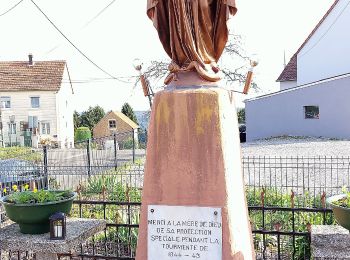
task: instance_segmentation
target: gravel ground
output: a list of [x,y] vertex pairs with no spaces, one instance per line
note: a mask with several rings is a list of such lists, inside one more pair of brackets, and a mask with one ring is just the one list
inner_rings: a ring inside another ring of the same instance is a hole
[[243,156],[250,156],[287,157],[295,156],[314,157],[325,156],[348,157],[350,156],[350,140],[336,140],[320,138],[302,137],[283,137],[279,138],[272,138],[241,144]]
[[333,194],[340,193],[343,186],[350,187],[350,140],[335,140],[315,138],[306,138],[285,137],[281,138],[274,138],[242,144],[242,151],[244,166],[244,175],[246,184],[252,187],[272,187],[288,193],[292,190],[299,195],[304,195],[307,193],[313,196],[316,196],[326,192],[327,197]]

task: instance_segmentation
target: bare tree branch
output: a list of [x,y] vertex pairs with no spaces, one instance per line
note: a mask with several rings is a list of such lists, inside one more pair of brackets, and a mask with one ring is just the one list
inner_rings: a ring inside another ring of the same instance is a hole
[[[243,41],[242,36],[230,34],[229,36],[229,40],[225,48],[223,56],[228,57],[234,61],[239,61],[245,65],[235,68],[225,66],[221,68],[227,85],[234,83],[244,84],[246,79],[246,74],[248,70],[249,58],[245,51],[243,47]],[[155,86],[161,80],[163,81],[169,72],[168,67],[170,60],[166,61],[157,61],[153,60],[150,64],[143,72],[145,76],[149,81],[153,83],[152,86]],[[256,90],[260,90],[257,85],[254,81],[251,88]],[[135,87],[137,85],[140,79],[138,78],[135,83]]]

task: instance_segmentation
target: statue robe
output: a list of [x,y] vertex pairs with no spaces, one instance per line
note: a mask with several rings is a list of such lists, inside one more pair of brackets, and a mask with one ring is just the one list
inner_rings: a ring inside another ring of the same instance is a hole
[[227,21],[230,14],[234,15],[237,10],[235,4],[235,0],[148,0],[147,7],[147,14],[153,23],[158,32],[160,40],[168,56],[172,59],[172,64],[168,67],[172,75],[166,79],[166,84],[176,78],[176,72],[181,71],[196,70],[203,79],[214,82],[220,80],[219,71],[216,64],[222,54],[228,38],[228,34]]

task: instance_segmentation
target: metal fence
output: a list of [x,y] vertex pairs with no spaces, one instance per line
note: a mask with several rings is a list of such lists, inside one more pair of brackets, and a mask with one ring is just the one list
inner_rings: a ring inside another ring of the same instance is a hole
[[258,190],[265,187],[275,191],[275,195],[277,198],[282,194],[294,192],[297,198],[295,202],[295,206],[310,206],[306,198],[318,198],[325,194],[328,196],[340,193],[343,187],[348,187],[350,184],[350,157],[243,157],[244,175],[246,185],[254,190]]
[[74,148],[70,149],[62,149],[47,147],[47,149],[43,148],[43,155],[47,154],[47,166],[79,166],[94,167],[117,166],[132,160],[134,162],[139,158],[143,158],[146,139],[142,136],[146,134],[141,129],[138,134],[138,138],[135,137],[134,131],[130,131],[121,133],[117,133],[112,135],[98,138],[88,139],[74,144]]
[[[341,192],[343,186],[349,185],[350,173],[350,157],[243,157],[243,172],[246,184],[246,191],[257,259],[310,259],[310,226],[314,224],[334,224],[333,213],[326,207],[325,198]],[[92,238],[81,247],[81,252],[75,256],[68,256],[72,259],[134,259],[137,239],[142,186],[143,182],[143,159],[135,164],[131,153],[126,160],[120,159],[121,164],[116,164],[114,154],[109,157],[109,153],[103,151],[92,156],[89,165],[88,161],[87,148],[83,147],[86,156],[77,157],[83,159],[74,165],[63,166],[64,153],[69,156],[69,151],[55,153],[54,157],[49,155],[56,150],[43,151],[43,160],[36,164],[42,177],[37,179],[44,187],[57,188],[71,188],[77,191],[80,197],[75,201],[71,216],[106,219],[108,223],[106,231]],[[21,256],[12,253],[18,260],[25,256],[24,252]],[[3,252],[1,256],[8,257],[11,252]]]

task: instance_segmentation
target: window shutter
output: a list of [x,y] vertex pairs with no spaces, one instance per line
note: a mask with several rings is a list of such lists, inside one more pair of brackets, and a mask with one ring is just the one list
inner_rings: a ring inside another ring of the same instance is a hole
[[33,128],[38,128],[38,117],[37,116],[33,116]]
[[28,128],[33,128],[34,127],[33,116],[28,116]]

